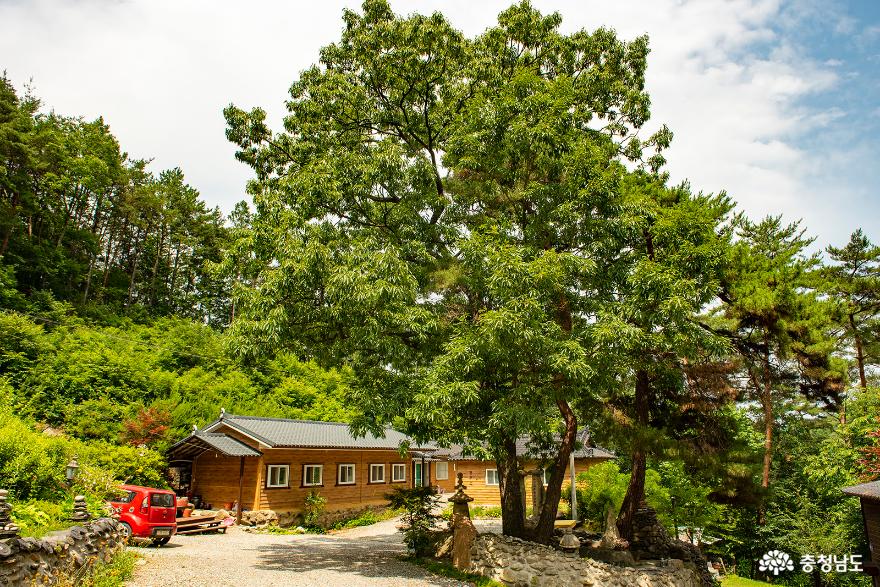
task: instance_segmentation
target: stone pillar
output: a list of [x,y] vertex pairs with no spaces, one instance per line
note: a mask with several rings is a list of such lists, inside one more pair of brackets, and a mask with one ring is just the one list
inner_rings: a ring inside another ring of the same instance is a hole
[[4,489],[0,489],[0,540],[12,538],[18,536],[20,529],[11,519],[12,506],[7,502],[8,491]]
[[457,476],[456,493],[447,500],[453,504],[453,509],[451,525],[453,531],[452,552],[452,563],[458,570],[469,571],[471,562],[471,549],[477,534],[469,513],[469,503],[474,499],[464,493],[463,475],[460,471]]
[[88,511],[87,504],[84,496],[78,494],[74,499],[73,513],[70,519],[76,522],[81,522],[88,521],[91,517]]
[[532,502],[533,516],[538,516],[543,507],[545,499],[545,490],[543,482],[543,471],[531,471],[532,485]]

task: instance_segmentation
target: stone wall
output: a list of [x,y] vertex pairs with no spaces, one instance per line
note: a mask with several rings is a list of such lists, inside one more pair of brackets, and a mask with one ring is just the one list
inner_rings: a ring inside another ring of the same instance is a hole
[[0,540],[0,586],[18,586],[36,584],[54,584],[62,577],[69,577],[81,570],[83,566],[92,564],[98,561],[109,561],[117,551],[124,547],[125,539],[117,522],[109,518],[101,518],[79,526],[75,526],[64,532],[42,539],[16,537]]
[[549,547],[509,537],[493,534],[479,534],[471,550],[471,571],[511,586],[533,586],[650,587],[701,587],[701,577],[693,567],[679,560],[669,560],[665,564],[657,562],[635,567],[619,567],[561,552]]
[[[299,511],[283,512],[278,512],[268,509],[248,511],[242,512],[242,526],[261,526],[269,524],[276,524],[282,527],[301,525],[303,521],[303,513]],[[356,517],[367,511],[373,511],[377,513],[383,512],[387,509],[387,505],[364,505],[351,508],[324,512],[318,517],[317,524],[323,527],[328,527],[338,522]]]

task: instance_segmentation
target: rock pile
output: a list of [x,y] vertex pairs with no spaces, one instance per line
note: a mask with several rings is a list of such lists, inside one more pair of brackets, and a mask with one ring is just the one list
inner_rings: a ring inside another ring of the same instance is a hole
[[590,585],[600,587],[701,587],[701,577],[695,569],[680,560],[671,560],[663,564],[655,564],[637,567],[620,567],[560,552],[550,547],[514,538],[492,534],[479,534],[471,550],[471,571],[511,586],[552,586],[557,587]]
[[19,532],[19,528],[11,519],[11,506],[7,501],[8,490],[0,490],[0,539],[9,538],[17,536]]
[[100,518],[91,522],[71,528],[65,532],[45,539],[25,538],[14,537],[0,540],[0,585],[13,586],[36,584],[55,584],[62,578],[72,576],[78,569],[98,561],[110,561],[115,553],[125,545],[125,537],[118,522],[110,518]]
[[74,497],[73,513],[70,519],[73,521],[82,522],[89,520],[91,516],[88,511],[87,501],[83,495],[78,495]]
[[697,546],[670,538],[664,526],[659,523],[655,510],[644,503],[635,513],[633,520],[634,535],[630,548],[635,560],[652,559],[679,559],[690,564],[700,572],[702,583],[705,587],[710,587],[715,584],[715,579],[704,556]]

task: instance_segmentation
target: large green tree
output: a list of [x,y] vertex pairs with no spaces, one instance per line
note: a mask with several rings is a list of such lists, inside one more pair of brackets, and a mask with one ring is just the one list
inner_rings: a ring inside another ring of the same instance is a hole
[[558,433],[545,506],[532,535],[546,541],[551,533],[568,456],[575,445],[577,422],[574,406],[597,392],[591,383],[602,369],[592,333],[614,286],[605,271],[620,252],[617,232],[627,230],[620,181],[628,173],[621,161],[630,160],[652,172],[663,163],[660,151],[671,137],[665,128],[643,142],[636,134],[649,115],[649,99],[644,91],[647,39],[622,42],[609,30],[560,34],[560,16],[541,14],[524,2],[500,13],[498,24],[475,39],[466,39],[440,15],[397,17],[385,1],[368,0],[360,13],[345,11],[342,39],[322,50],[320,64],[306,70],[292,86],[284,132],[271,132],[260,109],[227,108],[228,137],[239,145],[238,158],[254,167],[256,178],[250,185],[256,208],[247,242],[260,265],[247,264],[250,289],[241,291],[233,327],[245,355],[276,347],[352,366],[359,381],[352,398],[362,412],[361,426],[399,425],[415,436],[485,448],[498,462],[506,534],[525,535],[517,436],[549,439]]

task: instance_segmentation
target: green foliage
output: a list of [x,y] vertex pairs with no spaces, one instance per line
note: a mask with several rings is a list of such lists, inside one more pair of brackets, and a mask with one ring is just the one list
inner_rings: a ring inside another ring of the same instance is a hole
[[304,526],[309,527],[318,527],[320,519],[325,510],[326,502],[326,498],[320,495],[317,490],[311,490],[304,499],[303,520]]
[[763,587],[771,584],[762,581],[758,581],[733,575],[729,575],[722,578],[721,585],[723,587]]
[[13,503],[12,518],[21,529],[21,535],[39,538],[52,531],[63,529],[71,525],[69,520],[72,510],[67,508],[68,502],[57,502],[41,500],[30,500],[26,501]]
[[352,518],[341,520],[332,525],[332,529],[339,530],[371,525],[379,522],[393,518],[401,514],[399,511],[389,508],[383,511],[377,512],[371,509],[360,513]]
[[[110,562],[99,561],[90,567],[86,568],[84,575],[73,578],[71,582],[78,587],[121,587],[134,575],[134,568],[139,555],[131,550],[123,549],[115,554]],[[63,581],[62,579],[61,587],[67,587]]]
[[[165,458],[161,453],[146,447],[122,446],[100,441],[88,443],[80,443],[77,448],[77,454],[83,463],[96,465],[123,483],[162,488],[167,487]],[[95,480],[96,484],[100,487],[99,480]]]
[[[469,508],[470,515],[472,519],[496,519],[502,517],[502,510],[500,506],[493,506],[475,505],[471,504]],[[445,520],[451,520],[453,508],[452,504],[448,504],[439,515]]]
[[391,508],[402,511],[404,540],[410,551],[418,557],[428,555],[432,545],[436,521],[441,518],[435,512],[439,503],[439,495],[435,487],[396,488],[386,496],[390,503]]
[[73,454],[73,446],[65,439],[37,433],[23,421],[9,413],[0,412],[0,487],[9,490],[13,498],[19,500],[40,499],[51,500],[57,497],[65,482],[64,474],[66,466]]

